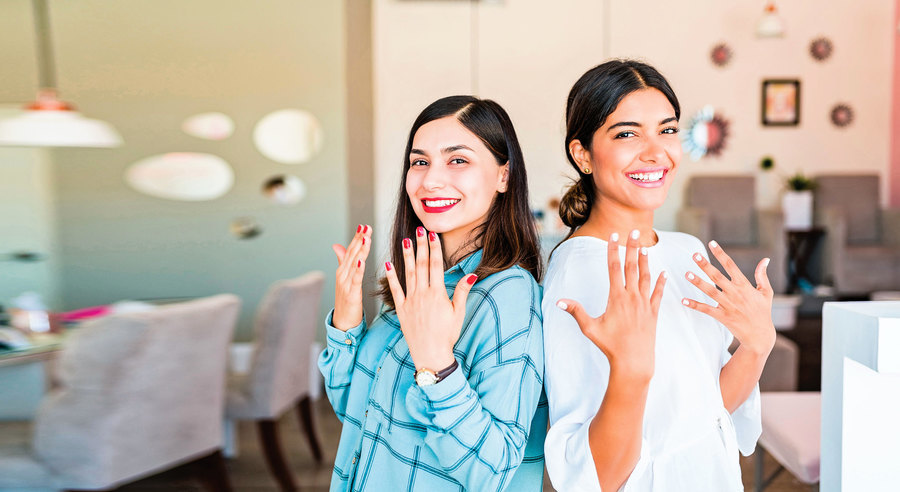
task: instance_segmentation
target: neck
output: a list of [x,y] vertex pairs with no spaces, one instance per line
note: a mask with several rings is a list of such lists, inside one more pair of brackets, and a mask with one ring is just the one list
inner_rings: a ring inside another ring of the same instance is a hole
[[464,257],[476,250],[479,246],[470,242],[471,235],[475,230],[465,231],[456,230],[441,234],[442,242],[442,248],[444,252],[444,258],[445,264],[454,264]]
[[624,243],[634,229],[640,230],[640,245],[645,247],[655,245],[658,239],[653,229],[653,211],[631,208],[618,203],[606,200],[601,197],[595,201],[588,220],[576,232],[573,236],[593,236],[607,241],[613,233],[619,233],[620,243]]

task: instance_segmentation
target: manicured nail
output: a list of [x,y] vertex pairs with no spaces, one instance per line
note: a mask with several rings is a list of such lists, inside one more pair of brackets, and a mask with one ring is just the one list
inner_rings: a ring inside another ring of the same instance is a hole
[[617,242],[619,238],[619,236],[617,232],[613,232],[611,236],[610,237],[610,242]]
[[640,235],[640,231],[636,229],[631,232],[631,238],[636,240],[637,239],[638,239]]
[[567,310],[568,309],[568,305],[564,302],[563,301],[559,301],[556,303],[557,307],[558,307],[563,310]]
[[764,258],[764,260],[763,267],[765,268],[769,265],[770,259],[771,258]]
[[668,275],[666,271],[662,271],[661,274],[661,275],[663,279],[667,279],[668,277]]
[[362,261],[360,260],[358,260],[357,265],[358,268],[362,266]]
[[695,275],[693,273],[689,272],[686,275],[687,279],[692,280],[696,279],[695,278]]
[[693,259],[697,262],[701,262],[702,260],[702,255],[698,254],[700,253],[695,253],[693,257]]
[[362,245],[365,245],[367,240],[366,237],[363,237],[362,240]]
[[719,247],[718,243],[714,240],[711,240],[708,244],[711,249],[717,248]]
[[435,242],[437,238],[436,233],[432,232],[429,232],[429,237],[430,241]]
[[646,247],[642,247],[640,251],[641,255],[646,256],[648,253],[648,251]]
[[467,283],[470,285],[472,285],[477,281],[478,277],[477,275],[470,275],[468,279],[467,278]]
[[364,234],[368,232],[368,228],[370,228],[366,225],[364,225],[363,228],[362,232],[364,233]]
[[419,237],[423,237],[425,233],[425,229],[422,227],[417,227],[416,232],[417,236]]
[[387,271],[391,271],[393,268],[393,267],[390,261],[389,261],[385,263],[385,267]]
[[690,306],[690,301],[687,299],[683,299],[682,302],[682,304],[686,306]]
[[409,238],[405,238],[402,242],[404,249],[409,249],[412,247],[412,243],[410,239]]
[[357,233],[361,232],[362,228],[362,225],[358,225],[357,232]]

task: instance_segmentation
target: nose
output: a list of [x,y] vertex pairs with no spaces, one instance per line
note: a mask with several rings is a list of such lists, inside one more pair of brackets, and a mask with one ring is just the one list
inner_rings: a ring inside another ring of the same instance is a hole
[[656,163],[665,163],[667,160],[667,155],[665,146],[659,137],[655,136],[648,139],[646,144],[640,156],[642,161]]
[[442,189],[446,181],[446,170],[443,165],[437,164],[431,164],[426,172],[422,185],[427,191]]

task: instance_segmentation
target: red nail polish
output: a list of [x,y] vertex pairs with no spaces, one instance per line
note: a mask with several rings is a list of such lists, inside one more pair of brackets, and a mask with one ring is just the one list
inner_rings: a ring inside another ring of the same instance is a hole
[[409,238],[405,238],[402,243],[404,248],[406,249],[410,249],[412,247],[412,243],[410,239]]
[[360,260],[358,260],[357,265],[357,267],[361,267],[362,265],[362,261]]
[[391,271],[392,270],[392,266],[391,262],[386,262],[385,265],[385,267],[387,271]]
[[467,283],[470,285],[473,285],[477,280],[478,279],[477,275],[472,275],[467,279]]
[[362,228],[362,225],[358,225],[357,229],[357,233],[361,232]]
[[425,233],[425,229],[422,227],[417,227],[416,232],[417,236],[419,237],[423,237]]
[[368,226],[366,225],[367,226],[363,226],[363,230],[362,231],[363,233],[367,233],[368,231]]
[[436,241],[437,238],[436,233],[432,232],[429,232],[429,238],[431,242]]
[[366,239],[364,236],[362,239],[362,245],[365,245],[366,243]]

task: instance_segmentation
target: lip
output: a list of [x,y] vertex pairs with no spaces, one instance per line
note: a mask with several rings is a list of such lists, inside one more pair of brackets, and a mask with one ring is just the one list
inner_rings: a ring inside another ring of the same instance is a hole
[[[419,201],[422,203],[423,209],[426,213],[442,213],[450,210],[462,200],[457,198],[437,197],[428,197]],[[438,207],[433,207],[426,205],[425,200],[433,201],[440,200],[457,200],[456,202],[449,205]]]
[[[634,170],[630,170],[624,173],[625,177],[634,185],[644,188],[655,188],[664,186],[669,169],[661,167],[648,167]],[[663,173],[662,178],[656,181],[650,182],[645,182],[637,181],[629,177],[628,174],[644,173],[661,172]]]

